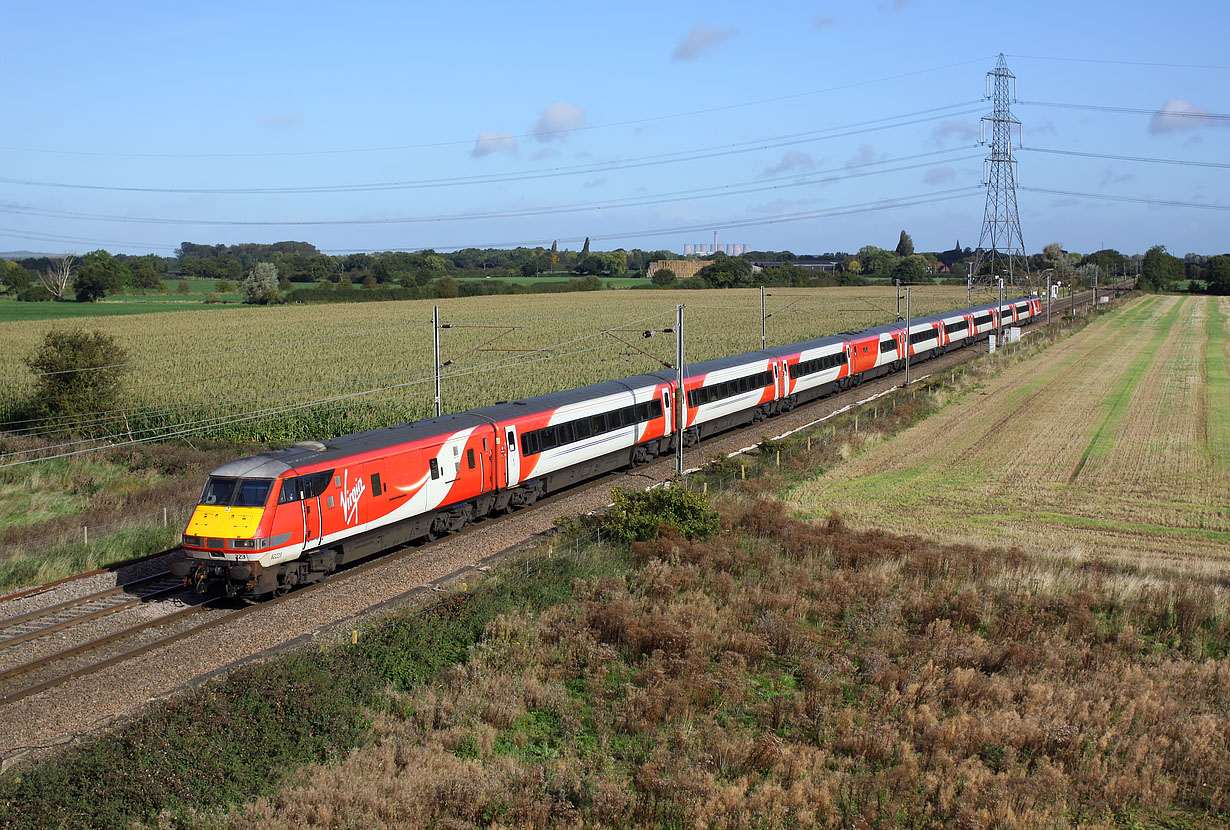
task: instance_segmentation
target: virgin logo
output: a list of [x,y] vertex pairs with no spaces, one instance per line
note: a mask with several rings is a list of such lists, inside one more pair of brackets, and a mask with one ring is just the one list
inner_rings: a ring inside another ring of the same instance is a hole
[[348,480],[348,470],[344,472],[343,491],[341,495],[341,501],[344,512],[344,520],[346,524],[351,524],[357,517],[358,506],[359,500],[366,488],[363,480],[360,476],[351,486]]

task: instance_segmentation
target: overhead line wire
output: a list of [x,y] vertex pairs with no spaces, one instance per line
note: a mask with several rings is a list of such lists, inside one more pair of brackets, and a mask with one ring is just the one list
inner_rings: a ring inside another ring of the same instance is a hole
[[[869,162],[821,171],[777,177],[765,184],[754,180],[639,197],[626,197],[598,202],[497,211],[425,216],[389,217],[374,219],[272,220],[220,220],[86,214],[38,209],[25,209],[20,212],[24,215],[97,221],[173,225],[238,226],[327,226],[350,225],[416,224],[537,216],[656,205],[822,184],[849,179],[928,167],[928,162],[887,169],[861,172],[848,172],[892,163],[898,161],[946,154],[971,148],[961,147],[911,155],[902,159]],[[975,156],[964,156],[953,161],[969,160]],[[0,212],[8,212],[7,208],[0,206]]]
[[1204,161],[1173,159],[1139,156],[1126,156],[1058,149],[1034,147],[1020,147],[1023,151],[1092,158],[1123,161],[1203,167],[1208,168],[1230,168],[1230,163],[1223,163]]

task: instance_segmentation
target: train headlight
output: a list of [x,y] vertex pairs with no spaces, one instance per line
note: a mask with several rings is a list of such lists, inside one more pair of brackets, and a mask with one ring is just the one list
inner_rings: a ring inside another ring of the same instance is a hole
[[242,550],[250,550],[263,549],[270,546],[271,540],[267,538],[259,538],[257,539],[246,539],[229,540],[228,545],[231,549]]
[[182,544],[186,546],[199,547],[204,547],[204,541],[202,537],[184,534]]

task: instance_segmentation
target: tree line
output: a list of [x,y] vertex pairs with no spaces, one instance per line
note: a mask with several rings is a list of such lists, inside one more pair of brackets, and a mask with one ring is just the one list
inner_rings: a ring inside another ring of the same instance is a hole
[[[668,250],[591,250],[588,238],[579,252],[553,246],[528,248],[397,251],[327,255],[308,242],[244,243],[234,245],[181,243],[173,256],[112,254],[100,249],[81,256],[45,257],[0,262],[0,292],[27,301],[74,299],[90,302],[126,288],[142,291],[165,291],[168,279],[187,277],[214,279],[222,286],[250,285],[243,293],[247,302],[275,302],[294,291],[304,297],[294,284],[333,285],[344,295],[350,287],[378,288],[418,296],[448,296],[456,293],[507,293],[515,290],[506,285],[480,290],[451,284],[466,277],[485,277],[492,281],[521,277],[557,277],[560,284],[583,277],[644,276],[651,261],[680,259]],[[917,253],[911,236],[902,229],[893,248],[865,245],[855,253],[840,252],[799,256],[790,251],[755,251],[733,256],[717,253],[696,258],[709,262],[694,278],[679,283],[696,288],[756,285],[819,285],[860,284],[870,277],[886,277],[909,284],[940,276],[964,280],[978,252],[957,243],[947,251]],[[1065,251],[1058,242],[1027,258],[1027,271],[1086,286],[1096,277],[1104,284],[1117,275],[1139,276],[1145,290],[1185,289],[1230,295],[1230,255],[1174,257],[1159,244],[1143,255],[1128,256],[1110,248],[1086,254]],[[817,275],[799,265],[819,261],[833,263],[833,272]],[[659,270],[653,282],[672,286],[673,273]],[[768,267],[756,270],[752,263],[765,263]]]

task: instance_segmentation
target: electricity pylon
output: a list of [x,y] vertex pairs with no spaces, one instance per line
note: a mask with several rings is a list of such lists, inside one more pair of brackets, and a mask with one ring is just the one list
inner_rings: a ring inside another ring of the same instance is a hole
[[988,123],[991,131],[990,152],[984,163],[983,184],[988,187],[981,233],[971,276],[974,284],[992,284],[1001,277],[1008,286],[1027,280],[1027,260],[1020,224],[1016,197],[1017,163],[1012,153],[1013,128],[1020,132],[1020,121],[1010,112],[1010,104],[1015,98],[1015,77],[1008,68],[1001,52],[994,70],[987,73],[987,96],[993,99],[993,111],[981,119],[981,141],[985,144]]

